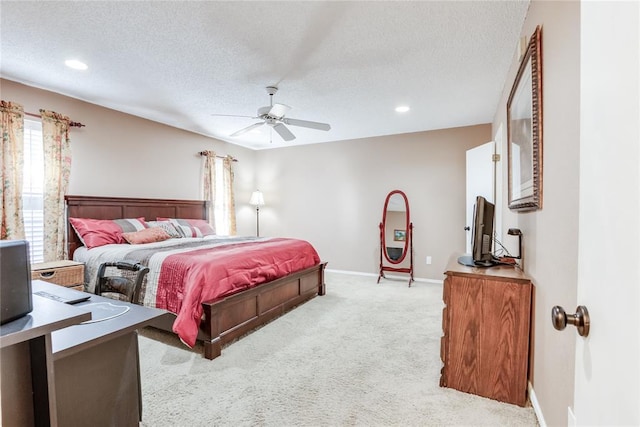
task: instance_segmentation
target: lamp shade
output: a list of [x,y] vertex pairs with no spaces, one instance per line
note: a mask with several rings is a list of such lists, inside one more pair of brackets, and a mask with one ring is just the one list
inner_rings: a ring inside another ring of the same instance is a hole
[[262,192],[258,190],[257,190],[252,193],[249,203],[254,206],[261,206],[265,205],[264,198]]

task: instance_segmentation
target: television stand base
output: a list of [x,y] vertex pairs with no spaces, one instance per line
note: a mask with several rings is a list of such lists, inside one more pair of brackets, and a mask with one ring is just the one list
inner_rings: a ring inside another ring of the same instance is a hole
[[463,255],[465,256],[461,256],[457,259],[458,263],[465,266],[481,268],[486,268],[495,266],[497,263],[493,261],[488,261],[478,262],[474,261],[472,256],[468,255]]

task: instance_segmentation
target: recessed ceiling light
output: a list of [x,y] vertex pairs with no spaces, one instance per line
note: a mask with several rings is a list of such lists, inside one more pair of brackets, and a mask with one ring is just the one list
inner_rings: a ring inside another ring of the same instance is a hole
[[71,60],[67,60],[65,61],[65,65],[73,69],[80,70],[85,70],[89,67],[86,64],[78,60],[72,59]]
[[395,111],[401,113],[408,112],[410,109],[410,107],[406,106],[399,106],[395,108]]

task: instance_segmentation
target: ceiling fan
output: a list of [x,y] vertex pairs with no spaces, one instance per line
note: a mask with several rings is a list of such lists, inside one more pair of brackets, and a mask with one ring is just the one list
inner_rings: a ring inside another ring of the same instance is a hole
[[[237,131],[231,134],[230,137],[236,137],[264,125],[268,125],[274,130],[286,141],[291,141],[295,139],[295,136],[285,125],[295,126],[327,131],[331,129],[329,124],[291,118],[285,117],[285,114],[292,108],[283,104],[273,104],[273,95],[277,94],[278,88],[274,86],[265,87],[270,97],[270,105],[258,109],[257,116],[235,116],[238,117],[249,117],[255,119],[260,119],[261,121],[248,126]],[[231,116],[229,115],[217,115],[220,116]]]

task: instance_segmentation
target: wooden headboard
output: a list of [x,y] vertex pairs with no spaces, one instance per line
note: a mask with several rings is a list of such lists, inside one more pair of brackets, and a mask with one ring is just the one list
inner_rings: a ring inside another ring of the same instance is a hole
[[154,220],[158,217],[175,218],[208,219],[208,202],[200,200],[182,200],[106,197],[82,196],[65,195],[67,226],[67,247],[69,260],[73,258],[73,252],[82,244],[67,218],[114,219],[143,217],[148,220]]

